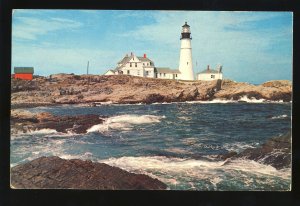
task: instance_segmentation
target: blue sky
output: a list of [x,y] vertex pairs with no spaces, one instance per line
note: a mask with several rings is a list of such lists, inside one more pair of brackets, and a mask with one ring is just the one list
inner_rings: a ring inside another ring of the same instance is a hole
[[56,73],[69,73],[82,74],[86,73],[87,60],[91,62],[89,70],[91,74],[103,74],[109,69],[116,67],[116,63],[128,53],[132,52],[141,57],[145,53],[159,67],[169,67],[173,69],[178,69],[179,61],[181,27],[186,20],[191,27],[193,64],[195,73],[204,70],[208,64],[213,68],[222,63],[224,77],[233,80],[258,84],[269,80],[284,79],[292,80],[292,23],[293,14],[289,12],[232,12],[210,11],[135,11],[91,10],[14,10],[12,22],[12,66],[33,66],[36,74],[46,76]]

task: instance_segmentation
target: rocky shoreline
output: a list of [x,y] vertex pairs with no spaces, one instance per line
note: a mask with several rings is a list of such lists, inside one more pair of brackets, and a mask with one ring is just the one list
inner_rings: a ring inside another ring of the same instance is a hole
[[97,75],[54,74],[49,77],[37,77],[31,81],[11,79],[11,104],[13,109],[18,108],[27,107],[69,104],[94,104],[98,102],[109,102],[117,104],[126,104],[143,103],[148,104],[153,103],[195,101],[205,101],[217,99],[228,100],[238,100],[244,97],[251,99],[262,99],[270,101],[279,101],[290,102],[292,95],[292,85],[290,81],[284,80],[279,80],[266,82],[260,85],[255,85],[228,80],[200,81],[182,81],[135,77],[126,75],[115,75],[111,76]]

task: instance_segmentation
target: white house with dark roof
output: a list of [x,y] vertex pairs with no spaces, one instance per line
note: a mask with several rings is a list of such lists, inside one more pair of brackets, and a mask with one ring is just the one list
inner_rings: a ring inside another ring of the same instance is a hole
[[173,70],[169,68],[156,67],[154,66],[154,62],[148,58],[147,57],[145,53],[143,57],[139,57],[131,53],[131,55],[126,54],[124,58],[117,63],[117,67],[116,68],[112,70],[108,70],[105,74],[106,75],[129,75],[136,76],[153,78],[168,79],[178,79],[180,74],[179,70]]
[[116,75],[121,74],[137,76],[144,77],[150,77],[154,78],[155,77],[154,70],[154,62],[151,60],[147,58],[146,54],[145,53],[143,57],[139,57],[131,53],[130,57],[127,53],[126,56],[121,60],[117,63],[117,67],[113,70],[109,70],[104,74],[107,75]]
[[209,81],[219,79],[221,79],[222,81],[223,77],[222,68],[221,64],[217,69],[211,69],[208,64],[206,71],[205,70],[201,72],[197,73],[197,80]]

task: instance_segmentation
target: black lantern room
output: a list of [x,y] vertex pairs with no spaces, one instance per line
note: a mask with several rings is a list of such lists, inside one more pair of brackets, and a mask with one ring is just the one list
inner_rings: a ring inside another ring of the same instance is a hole
[[191,35],[190,28],[190,27],[187,23],[186,21],[185,23],[182,27],[182,29],[181,38],[179,39],[192,39],[190,35]]

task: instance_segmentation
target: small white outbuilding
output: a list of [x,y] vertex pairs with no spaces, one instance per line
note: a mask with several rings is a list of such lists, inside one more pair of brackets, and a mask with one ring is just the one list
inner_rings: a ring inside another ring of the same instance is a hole
[[206,70],[205,70],[201,72],[197,73],[197,80],[208,81],[210,81],[220,79],[222,80],[223,78],[222,68],[221,64],[217,69],[210,69],[209,65],[208,65]]

